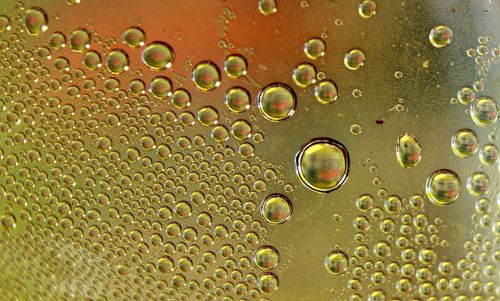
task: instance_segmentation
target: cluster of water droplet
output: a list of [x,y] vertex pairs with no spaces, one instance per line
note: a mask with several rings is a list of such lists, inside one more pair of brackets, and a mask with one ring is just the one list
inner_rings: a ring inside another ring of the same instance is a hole
[[[223,115],[244,113],[250,108],[251,98],[245,87],[229,87],[223,99],[229,114],[221,114],[215,107],[196,104],[197,110],[191,110],[193,99],[188,89],[174,86],[179,82],[157,72],[173,68],[175,61],[175,50],[164,41],[148,41],[146,33],[137,26],[125,30],[119,40],[100,36],[96,31],[81,27],[67,33],[50,30],[48,14],[40,7],[23,8],[20,4],[15,17],[0,16],[1,56],[7,70],[1,79],[0,135],[5,144],[0,147],[0,196],[5,202],[0,209],[0,223],[2,232],[0,261],[4,267],[0,284],[8,296],[33,300],[43,298],[61,299],[106,298],[159,300],[186,299],[212,300],[242,298],[260,298],[278,288],[278,277],[272,270],[279,264],[280,256],[278,249],[270,245],[266,224],[277,225],[290,220],[293,205],[286,196],[272,191],[293,192],[293,186],[284,182],[285,177],[278,167],[256,156],[253,144],[262,142],[264,136],[245,119],[223,119]],[[210,61],[202,61],[191,68],[192,82],[199,91],[210,91],[221,86],[222,75],[218,66]],[[240,78],[247,73],[247,60],[239,54],[230,54],[223,61],[223,69],[228,78]],[[33,263],[47,268],[31,272]],[[27,266],[18,265],[26,259]],[[38,45],[28,49],[27,44]]]

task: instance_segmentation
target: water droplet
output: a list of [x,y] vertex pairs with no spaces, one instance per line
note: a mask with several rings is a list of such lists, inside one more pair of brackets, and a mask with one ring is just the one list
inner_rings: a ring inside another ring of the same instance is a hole
[[292,205],[290,201],[283,195],[279,194],[275,194],[267,197],[262,203],[260,209],[261,214],[266,221],[271,224],[281,224],[287,221],[291,218],[292,212]]
[[271,273],[263,273],[259,278],[257,283],[259,288],[262,293],[268,294],[273,292],[277,290],[279,285],[279,281],[277,276]]
[[231,129],[231,134],[238,140],[243,140],[247,139],[251,136],[252,130],[252,126],[247,121],[243,120],[237,120],[232,124]]
[[324,264],[326,270],[335,275],[344,273],[347,269],[349,265],[348,256],[343,252],[339,250],[335,250],[330,253],[325,259]]
[[473,120],[477,125],[482,126],[486,126],[495,123],[498,117],[498,108],[496,102],[492,98],[488,97],[481,97],[474,102],[471,106],[470,112]]
[[376,5],[375,1],[369,0],[364,0],[359,4],[358,8],[358,12],[361,17],[367,19],[373,17],[376,13]]
[[481,172],[477,172],[477,173],[472,174],[469,178],[467,182],[467,190],[473,195],[477,196],[481,196],[489,192],[490,187],[490,183],[489,179],[487,175]]
[[144,46],[145,42],[145,34],[143,30],[141,28],[137,27],[132,27],[128,29],[127,29],[122,35],[123,42],[129,46],[135,48]]
[[129,69],[129,59],[128,54],[124,51],[120,49],[116,49],[111,51],[108,55],[106,59],[106,64],[109,71],[114,74],[120,74]]
[[10,20],[7,16],[3,15],[0,15],[0,33],[7,31],[11,29]]
[[37,36],[41,33],[47,31],[48,27],[48,17],[46,13],[43,9],[36,7],[32,7],[27,10],[24,20],[26,28],[29,34],[33,36]]
[[484,144],[480,151],[479,157],[481,161],[484,165],[490,165],[495,163],[498,159],[499,155],[499,151],[496,145],[492,144]]
[[258,8],[260,12],[262,15],[267,16],[271,15],[277,12],[277,5],[276,0],[258,0]]
[[362,133],[362,129],[361,125],[357,124],[353,124],[350,126],[350,130],[351,134],[356,135],[360,135]]
[[206,106],[199,109],[198,114],[198,119],[201,124],[205,126],[211,126],[217,124],[218,122],[219,115],[216,109],[210,106]]
[[95,70],[101,67],[102,66],[101,61],[102,61],[101,57],[99,53],[93,50],[91,50],[86,52],[83,58],[83,62],[84,66],[91,70]]
[[363,94],[361,90],[359,89],[353,89],[352,93],[353,97],[358,98],[360,98]]
[[66,45],[66,38],[63,33],[59,32],[55,32],[50,36],[49,41],[49,45],[54,49],[60,49],[65,47]]
[[292,73],[292,78],[295,84],[301,88],[305,88],[315,83],[316,81],[316,70],[315,66],[309,63],[299,63],[294,69]]
[[257,250],[254,255],[254,261],[256,266],[261,269],[267,271],[272,269],[276,267],[279,262],[280,258],[280,256],[278,252],[274,247],[270,246],[263,246],[258,249]]
[[451,143],[453,152],[458,156],[465,158],[473,155],[477,151],[478,147],[478,139],[474,131],[467,129],[461,129],[455,133],[455,134],[452,138]]
[[359,49],[355,48],[350,50],[345,54],[344,59],[344,66],[351,70],[356,70],[363,66],[364,64],[365,59],[365,55],[363,51]]
[[314,38],[310,38],[304,45],[304,53],[306,57],[312,60],[315,60],[320,58],[324,56],[326,51],[326,44],[323,39],[315,37]]
[[221,85],[220,78],[220,72],[218,68],[215,64],[210,61],[199,62],[193,69],[192,74],[192,80],[197,88],[203,91],[210,91],[216,88]]
[[189,107],[191,104],[191,97],[188,91],[182,88],[179,88],[174,91],[172,95],[171,102],[173,106],[179,109],[183,109]]
[[232,54],[232,55],[227,56],[224,62],[224,69],[225,71],[230,77],[237,78],[247,74],[247,63],[244,57],[241,56],[236,54]]
[[453,37],[453,34],[452,30],[448,27],[444,25],[436,25],[430,32],[429,36],[429,40],[432,45],[437,48],[441,48],[446,46],[446,45],[450,44]]
[[149,86],[149,90],[152,95],[157,99],[163,100],[164,99],[172,95],[172,83],[170,79],[166,77],[162,76],[156,76],[151,82]]
[[450,170],[443,169],[435,172],[427,179],[426,184],[426,193],[429,198],[434,204],[441,205],[448,205],[454,202],[458,198],[461,188],[461,183],[460,179],[457,174]]
[[170,45],[166,43],[160,41],[156,41],[147,45],[144,49],[142,53],[142,60],[145,65],[151,69],[157,71],[166,69],[171,67],[175,57],[174,52]]
[[255,149],[253,145],[251,143],[245,142],[246,143],[242,143],[238,148],[238,153],[244,158],[249,158],[254,156],[255,154]]
[[421,158],[421,147],[416,138],[406,132],[405,134],[399,137],[398,142],[396,146],[396,154],[398,162],[401,166],[405,168],[414,167],[420,162]]
[[337,98],[338,92],[336,84],[333,81],[326,79],[317,83],[314,89],[314,94],[315,96],[317,101],[323,104],[329,104],[334,102]]
[[142,80],[138,79],[134,79],[129,83],[128,88],[132,95],[137,96],[138,96],[145,93],[146,86],[144,82]]
[[360,211],[367,211],[373,208],[374,200],[372,196],[368,194],[364,194],[360,196],[359,196],[356,201],[356,205]]
[[250,93],[245,89],[241,87],[232,87],[226,91],[225,97],[224,101],[229,110],[236,113],[242,113],[250,108]]
[[466,86],[463,86],[457,93],[457,97],[458,99],[461,103],[466,105],[471,103],[474,99],[475,98],[475,94],[474,90],[470,87]]
[[295,166],[297,174],[305,186],[312,190],[325,193],[335,190],[341,186],[347,179],[349,167],[349,156],[346,148],[338,142],[329,138],[316,138],[303,146],[296,156]]
[[225,126],[221,125],[217,125],[212,129],[211,136],[212,138],[218,142],[226,141],[229,137],[229,132]]
[[296,103],[296,99],[295,92],[288,86],[284,84],[278,83],[274,83],[267,86],[259,93],[258,98],[258,106],[260,111],[265,118],[271,121],[280,121],[285,119],[293,115],[295,111]]
[[85,29],[80,28],[75,30],[71,33],[71,34],[69,38],[71,49],[76,52],[82,52],[90,47],[91,36],[90,35]]

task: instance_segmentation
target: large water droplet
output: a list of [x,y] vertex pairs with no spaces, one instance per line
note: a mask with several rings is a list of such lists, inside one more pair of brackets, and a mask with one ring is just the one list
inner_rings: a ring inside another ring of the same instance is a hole
[[460,179],[457,174],[450,170],[443,169],[435,172],[427,179],[426,184],[426,191],[427,195],[432,202],[438,205],[448,205],[454,202],[458,198],[461,188],[461,183]]
[[316,138],[303,146],[296,156],[296,171],[299,177],[306,187],[312,190],[325,193],[332,191],[340,187],[347,179],[349,167],[349,157],[347,149],[341,143],[329,138]]

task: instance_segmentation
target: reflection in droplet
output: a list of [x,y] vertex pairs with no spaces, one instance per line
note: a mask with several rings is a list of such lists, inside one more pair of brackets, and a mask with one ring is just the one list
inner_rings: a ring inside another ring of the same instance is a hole
[[198,114],[198,119],[201,124],[205,126],[211,126],[217,124],[218,122],[219,115],[216,109],[210,106],[206,106],[199,109]]
[[91,37],[90,33],[86,30],[82,28],[81,28],[74,30],[71,34],[69,38],[70,45],[72,50],[76,52],[82,52],[86,49],[90,48]]
[[151,82],[149,88],[150,93],[157,99],[161,100],[166,98],[172,94],[171,92],[172,88],[172,83],[170,79],[166,77],[162,76],[156,76]]
[[457,97],[459,101],[463,104],[469,104],[473,101],[475,97],[475,93],[473,89],[467,86],[463,86],[457,93]]

